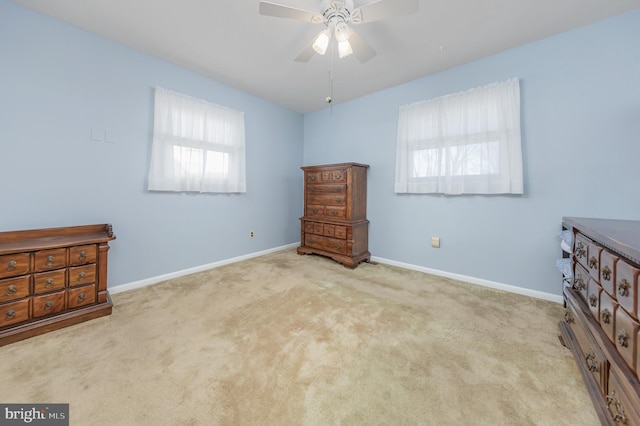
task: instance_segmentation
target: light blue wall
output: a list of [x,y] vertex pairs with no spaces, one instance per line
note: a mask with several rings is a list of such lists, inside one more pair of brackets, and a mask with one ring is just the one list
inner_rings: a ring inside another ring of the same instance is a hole
[[[346,103],[305,116],[304,139],[304,164],[317,164],[352,161],[370,164],[368,188],[368,217],[370,221],[370,251],[375,256],[439,270],[560,295],[560,276],[554,266],[555,259],[561,256],[557,236],[562,216],[581,216],[640,220],[640,199],[637,188],[640,177],[640,11],[635,11],[403,85]],[[511,78],[521,78],[522,126],[525,185],[525,196],[475,196],[397,195],[393,192],[397,114],[399,106]],[[441,236],[441,249],[430,248],[431,236]]]
[[[29,10],[4,0],[0,0],[0,231],[111,222],[117,239],[111,243],[109,274],[110,287],[264,250],[299,241],[299,219],[302,209],[302,188],[301,175],[303,124],[302,115]],[[152,193],[146,191],[152,124],[153,86],[161,86],[245,112],[247,155],[247,193],[239,195],[199,195]],[[106,130],[111,143],[90,141],[92,128],[100,136]],[[249,230],[255,230],[256,238],[249,239]]]

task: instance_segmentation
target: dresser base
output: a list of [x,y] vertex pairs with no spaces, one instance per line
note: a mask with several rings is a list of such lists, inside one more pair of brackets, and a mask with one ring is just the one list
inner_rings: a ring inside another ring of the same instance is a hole
[[369,262],[371,255],[369,251],[364,252],[354,256],[350,256],[342,255],[322,250],[302,246],[297,248],[298,255],[312,254],[316,254],[328,257],[348,268],[354,269],[362,262]]
[[107,295],[107,302],[86,306],[68,311],[64,313],[44,318],[3,330],[0,331],[0,346],[2,346],[60,329],[93,319],[112,314],[113,305],[110,296]]

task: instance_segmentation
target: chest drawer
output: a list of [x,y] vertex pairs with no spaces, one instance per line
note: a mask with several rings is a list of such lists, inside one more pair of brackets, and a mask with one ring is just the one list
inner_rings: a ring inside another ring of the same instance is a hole
[[33,317],[41,317],[57,313],[63,311],[65,308],[65,291],[59,291],[59,292],[47,294],[48,295],[37,296],[33,298]]
[[95,285],[90,285],[73,288],[68,290],[68,303],[67,305],[69,309],[84,306],[90,304],[95,303],[96,299],[96,292]]
[[638,295],[637,291],[638,283],[638,276],[640,270],[621,260],[616,264],[616,297],[620,305],[624,307],[633,317],[637,318],[637,303]]
[[18,299],[28,296],[30,293],[30,280],[28,275],[15,278],[6,279],[0,280],[0,303]]
[[605,292],[601,293],[600,306],[600,312],[599,316],[600,322],[601,327],[611,342],[615,342],[615,313],[619,304],[609,295]]
[[34,294],[41,294],[65,288],[66,269],[60,269],[58,270],[34,274]]
[[631,369],[635,371],[636,367],[637,345],[637,341],[638,331],[640,328],[639,324],[623,309],[620,306],[616,311],[615,330],[616,328],[615,340],[616,348]]
[[611,369],[609,377],[608,392],[606,398],[607,407],[612,419],[615,424],[632,425],[640,425],[640,415],[637,403],[633,403],[626,391],[626,388],[614,369]]
[[575,235],[574,254],[575,258],[583,267],[588,268],[588,259],[587,252],[590,240],[582,234],[579,233]]
[[586,270],[581,264],[575,262],[574,267],[574,276],[573,283],[572,287],[580,293],[582,297],[586,300],[587,296],[587,289],[590,279],[589,273]]
[[69,268],[68,272],[69,276],[68,278],[69,286],[71,287],[94,283],[95,279],[96,267],[94,263],[87,265]]
[[66,248],[59,248],[61,249],[56,249],[39,251],[35,253],[35,270],[40,272],[41,271],[46,271],[56,269],[64,268],[66,265]]
[[568,322],[570,327],[577,341],[583,356],[576,361],[583,364],[582,366],[590,373],[598,384],[600,391],[603,395],[606,389],[606,376],[608,373],[608,361],[598,346],[594,342],[593,338],[587,330],[582,325],[577,322],[578,314],[577,315],[578,308],[571,302],[568,307],[569,309]]
[[591,276],[594,280],[599,281],[600,277],[600,256],[603,248],[595,243],[590,242],[588,246],[587,254],[588,260],[588,264],[589,272]]
[[307,188],[307,192],[308,196],[331,195],[345,195],[347,191],[346,190],[346,185],[342,184],[324,184],[322,185],[309,185]]
[[97,255],[96,245],[88,245],[73,247],[69,248],[69,265],[74,266],[97,262],[96,261]]
[[18,301],[0,305],[0,328],[10,325],[25,321],[29,319],[29,299],[25,299]]
[[333,238],[314,235],[309,235],[305,237],[305,245],[322,250],[334,253],[343,254],[347,254],[347,245],[345,241],[339,239]]
[[604,291],[615,299],[616,268],[619,258],[615,255],[606,250],[602,250],[600,257],[600,283]]
[[307,196],[307,201],[309,204],[328,205],[346,205],[346,199],[344,194],[326,195],[317,195],[311,194]]
[[29,253],[19,253],[15,254],[4,255],[0,256],[0,278],[9,277],[25,274],[25,273],[29,272]]

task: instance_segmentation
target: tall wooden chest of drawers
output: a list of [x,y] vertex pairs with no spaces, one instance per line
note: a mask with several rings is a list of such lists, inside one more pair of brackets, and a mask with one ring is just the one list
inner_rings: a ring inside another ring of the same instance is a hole
[[638,305],[640,298],[638,285],[640,272],[640,221],[631,221],[577,218],[563,218],[563,228],[570,230],[573,237],[572,257],[573,277],[571,286],[564,288],[564,298],[567,309],[564,320],[559,323],[564,342],[571,350],[582,374],[601,422],[605,424],[640,425],[640,330]]
[[107,289],[107,262],[108,242],[116,238],[109,223],[70,227],[0,232],[0,346],[101,316],[108,315],[112,312],[112,305]]
[[302,167],[304,174],[304,215],[301,219],[301,244],[297,251],[301,254],[317,254],[329,257],[349,268],[355,268],[361,261],[369,261],[371,256],[368,250],[368,221],[366,217],[367,165],[355,163],[336,164]]

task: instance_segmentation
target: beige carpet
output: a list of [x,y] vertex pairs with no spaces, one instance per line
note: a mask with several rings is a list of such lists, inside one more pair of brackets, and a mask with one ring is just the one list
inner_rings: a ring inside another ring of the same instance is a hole
[[380,264],[363,264],[353,271],[319,256],[299,256],[291,249],[113,296],[114,314],[0,348],[0,402],[70,403],[71,425],[569,425],[598,425],[597,417],[570,352],[559,344],[557,324],[565,312],[560,305]]

